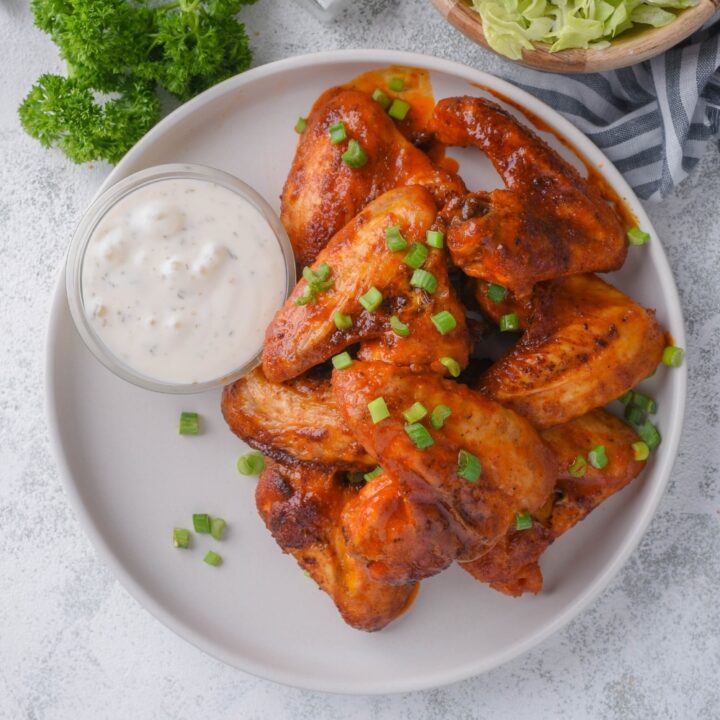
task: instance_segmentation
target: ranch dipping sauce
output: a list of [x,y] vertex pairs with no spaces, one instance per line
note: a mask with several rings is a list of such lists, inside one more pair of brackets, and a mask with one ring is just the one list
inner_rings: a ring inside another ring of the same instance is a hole
[[80,270],[82,307],[88,326],[111,354],[135,373],[163,383],[179,385],[200,384],[220,380],[254,360],[261,349],[266,327],[287,296],[287,263],[279,240],[265,216],[250,200],[219,183],[195,177],[169,177],[142,184],[120,198],[98,221],[88,238]]

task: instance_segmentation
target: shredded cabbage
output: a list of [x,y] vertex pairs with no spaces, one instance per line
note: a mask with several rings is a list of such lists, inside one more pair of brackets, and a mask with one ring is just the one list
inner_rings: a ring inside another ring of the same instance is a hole
[[668,9],[676,11],[695,6],[699,0],[471,0],[472,6],[480,16],[488,44],[497,52],[512,59],[521,59],[523,49],[532,49],[537,42],[550,44],[550,53],[572,48],[599,49],[607,47],[610,41],[637,24],[661,27],[673,21],[677,15]]

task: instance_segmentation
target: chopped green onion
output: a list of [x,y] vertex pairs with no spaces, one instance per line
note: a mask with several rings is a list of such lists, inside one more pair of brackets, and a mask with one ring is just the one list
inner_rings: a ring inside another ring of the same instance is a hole
[[391,416],[385,401],[384,398],[381,396],[368,403],[368,409],[373,423],[376,424]]
[[294,300],[294,304],[301,306],[305,305],[309,303],[315,302],[316,299],[315,294],[312,290],[310,286],[307,286],[303,294],[299,296]]
[[353,486],[360,486],[364,485],[365,481],[365,475],[361,472],[347,472],[346,475],[346,479],[349,484]]
[[345,330],[350,328],[353,324],[352,317],[343,313],[339,311],[335,311],[332,316],[333,321],[335,325],[338,330]]
[[316,279],[320,281],[327,281],[331,274],[331,267],[325,262],[323,262],[313,271]]
[[568,469],[571,476],[576,478],[580,478],[586,476],[587,467],[587,463],[585,459],[582,455],[578,455]]
[[198,413],[192,412],[186,412],[182,411],[180,415],[178,430],[179,435],[195,435],[199,434],[199,417]]
[[349,353],[347,351],[336,355],[332,357],[332,363],[334,368],[338,370],[343,370],[349,367],[354,363]]
[[343,122],[339,122],[329,127],[330,142],[334,145],[342,142],[347,139],[347,135],[345,127]]
[[428,411],[420,402],[415,402],[413,405],[402,413],[403,417],[406,419],[408,423],[416,423],[425,417]]
[[648,446],[650,450],[657,448],[660,444],[662,440],[661,434],[653,423],[648,420],[638,429],[638,433],[641,438]]
[[472,483],[477,482],[481,475],[482,471],[482,467],[480,461],[477,457],[462,448],[458,454],[458,465],[457,472],[458,476]]
[[383,470],[381,466],[377,465],[373,470],[368,472],[363,475],[363,477],[366,482],[371,480],[383,474]]
[[362,168],[368,161],[368,156],[360,144],[354,139],[350,139],[347,150],[341,155],[341,159],[349,166],[353,168]]
[[457,325],[455,318],[449,311],[443,310],[435,315],[431,316],[431,320],[440,334],[444,335],[452,331]]
[[173,543],[176,548],[180,548],[185,549],[189,547],[190,541],[190,531],[184,528],[173,528]]
[[662,363],[669,367],[676,368],[681,366],[684,358],[685,352],[682,348],[674,346],[667,346],[664,350],[662,356]]
[[430,423],[433,428],[439,429],[443,427],[444,423],[450,416],[452,412],[450,407],[441,404],[435,407],[432,412],[430,418]]
[[646,460],[649,456],[650,450],[648,444],[642,441],[638,441],[631,444],[634,454],[634,459],[637,461],[642,461]]
[[405,431],[415,445],[419,449],[424,449],[433,445],[434,442],[428,430],[421,424],[416,422],[405,426]]
[[212,518],[211,521],[210,533],[215,540],[221,540],[227,525],[225,520],[221,518]]
[[426,242],[428,246],[438,249],[442,249],[444,246],[444,233],[440,231],[428,230],[426,233]]
[[388,111],[389,116],[397,120],[404,120],[410,109],[410,105],[405,101],[398,99],[394,99]]
[[414,269],[420,268],[424,263],[428,255],[428,250],[426,246],[417,242],[413,242],[408,253],[403,257],[403,262]]
[[359,297],[358,300],[363,307],[369,312],[374,312],[379,307],[383,300],[383,297],[380,291],[376,289],[373,285],[367,292]]
[[293,301],[297,305],[305,305],[312,302],[315,302],[317,293],[326,291],[332,287],[334,281],[330,278],[332,270],[328,264],[323,262],[315,270],[307,266],[303,268],[302,274],[307,283],[307,286],[302,294]]
[[646,420],[646,416],[642,409],[630,403],[626,408],[624,414],[625,418],[631,423],[635,425],[640,425]]
[[199,533],[205,534],[210,533],[211,527],[211,520],[208,514],[203,513],[201,514],[193,514],[192,518],[194,530]]
[[390,319],[390,325],[392,330],[398,335],[402,337],[408,337],[410,334],[410,330],[409,326],[401,321],[398,316],[392,315]]
[[383,91],[376,87],[372,94],[372,99],[376,102],[386,111],[388,110],[392,103],[392,101]]
[[510,331],[514,331],[519,329],[519,316],[515,313],[509,313],[501,316],[499,323],[499,327],[501,332]]
[[649,396],[634,390],[631,404],[650,414],[655,414],[657,410],[657,404],[655,400]]
[[588,452],[588,460],[593,467],[597,469],[602,469],[606,467],[608,463],[608,459],[606,453],[604,445],[598,445]]
[[204,562],[211,566],[215,567],[219,566],[222,562],[222,557],[217,553],[213,551],[208,551],[204,558]]
[[237,469],[241,474],[249,476],[259,475],[265,468],[265,460],[263,454],[257,451],[252,451],[239,457],[237,461]]
[[399,92],[403,91],[405,87],[405,83],[403,77],[392,77],[389,82],[389,89],[395,92]]
[[650,239],[650,235],[642,230],[638,227],[634,227],[627,231],[627,237],[630,245],[638,246],[643,245],[648,243]]
[[406,249],[408,245],[407,242],[401,233],[399,224],[387,228],[385,234],[387,247],[393,252],[397,252]]
[[438,282],[436,277],[430,272],[419,268],[414,271],[410,281],[411,286],[424,290],[430,294],[433,294],[437,290]]
[[634,392],[631,390],[626,393],[618,398],[621,403],[626,406],[632,403],[633,395],[634,397]]
[[508,290],[504,286],[494,283],[490,283],[487,288],[486,292],[486,296],[493,302],[497,303],[502,302],[506,298]]
[[533,520],[529,512],[525,511],[516,513],[515,518],[515,529],[519,531],[527,530],[532,528],[533,524]]
[[450,357],[443,357],[438,361],[448,370],[450,375],[455,378],[459,376],[461,372],[461,366],[454,358]]
[[307,127],[307,120],[303,117],[299,117],[294,127],[295,132],[299,134],[303,133]]

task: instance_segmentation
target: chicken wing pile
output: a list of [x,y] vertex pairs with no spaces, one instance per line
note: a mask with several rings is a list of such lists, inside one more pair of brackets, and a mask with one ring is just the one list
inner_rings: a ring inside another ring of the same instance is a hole
[[[619,269],[627,253],[626,229],[614,205],[545,142],[497,104],[480,97],[453,97],[422,106],[400,100],[428,82],[418,70],[378,71],[322,93],[309,114],[282,195],[282,215],[303,277],[267,329],[261,367],[224,389],[221,409],[233,433],[267,457],[256,491],[257,508],[270,533],[334,601],[347,624],[368,631],[381,629],[409,608],[422,581],[456,562],[476,579],[509,596],[540,592],[543,581],[538,559],[550,544],[642,472],[645,462],[632,447],[640,440],[633,428],[602,409],[653,372],[661,358],[666,338],[653,314],[594,274]],[[470,191],[443,156],[444,146],[476,146],[493,164],[507,187],[490,192]],[[518,330],[513,347],[490,362],[485,351],[490,331]]]

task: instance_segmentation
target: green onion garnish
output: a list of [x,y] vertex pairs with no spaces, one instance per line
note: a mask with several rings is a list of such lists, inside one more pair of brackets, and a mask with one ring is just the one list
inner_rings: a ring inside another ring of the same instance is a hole
[[320,281],[327,281],[331,274],[331,267],[325,262],[319,264],[314,271],[315,278]]
[[344,125],[341,121],[329,127],[330,142],[334,145],[342,142],[347,139],[347,135],[346,130]]
[[646,416],[642,409],[630,403],[626,408],[624,414],[625,418],[631,423],[635,425],[640,425],[646,420]]
[[307,127],[307,120],[303,117],[299,117],[294,127],[295,132],[299,134],[303,133]]
[[390,318],[390,325],[392,330],[398,335],[402,337],[406,337],[410,335],[410,330],[409,326],[401,321],[398,316],[392,315]]
[[332,316],[333,321],[335,325],[338,330],[345,330],[350,328],[353,324],[352,317],[343,313],[339,311],[335,311]]
[[642,230],[638,227],[634,227],[627,231],[627,238],[630,245],[638,246],[643,245],[648,243],[650,239],[650,235]]
[[577,478],[583,477],[586,475],[587,467],[587,463],[585,459],[582,455],[578,455],[568,469],[571,476]]
[[403,257],[403,262],[414,269],[420,268],[424,263],[428,255],[428,250],[426,246],[417,242],[413,242],[408,253]]
[[452,412],[450,407],[441,404],[435,407],[432,412],[430,418],[430,423],[433,428],[439,429],[443,427],[444,423],[450,416]]
[[644,461],[649,457],[650,449],[646,442],[638,441],[631,444],[634,454],[634,459],[637,461]]
[[392,101],[383,91],[376,87],[372,94],[372,99],[376,102],[386,111],[388,110],[392,103]]
[[669,367],[676,368],[681,366],[684,358],[685,352],[682,348],[674,346],[667,346],[664,350],[662,356],[662,363]]
[[368,472],[363,475],[364,481],[369,481],[383,474],[383,470],[381,466],[377,465],[373,470]]
[[354,363],[349,353],[346,351],[332,357],[332,361],[333,367],[337,370],[343,370],[349,367]]
[[588,456],[588,460],[593,467],[597,469],[602,469],[606,467],[608,463],[608,459],[606,453],[604,445],[598,445],[589,451]]
[[295,305],[305,305],[312,302],[315,302],[317,293],[329,290],[333,285],[333,280],[330,278],[332,270],[328,264],[323,262],[316,268],[304,267],[302,273],[303,277],[306,281],[307,285],[302,295],[294,300]]
[[430,294],[433,294],[437,290],[438,282],[435,276],[430,272],[419,268],[414,271],[410,281],[411,286],[424,290]]
[[444,246],[444,233],[440,231],[428,230],[426,233],[426,242],[428,246],[438,249],[442,249]]
[[487,288],[486,295],[490,300],[496,303],[502,302],[506,298],[507,294],[507,290],[504,286],[494,283],[490,283]]
[[661,434],[653,423],[648,420],[640,427],[639,426],[638,433],[641,438],[648,446],[650,450],[652,450],[658,447],[662,440]]
[[379,307],[383,300],[383,297],[380,291],[376,289],[373,285],[367,292],[359,297],[358,300],[363,307],[369,312],[374,312]]
[[368,156],[360,144],[355,139],[351,139],[348,144],[347,150],[341,155],[341,159],[350,167],[355,168],[362,168],[368,161]]
[[221,540],[227,525],[225,520],[221,518],[212,518],[211,521],[210,533],[215,540]]
[[194,412],[181,412],[179,421],[178,432],[181,435],[195,435],[199,434],[199,415]]
[[368,409],[373,423],[376,424],[391,416],[385,401],[384,398],[381,396],[368,403]]
[[516,513],[515,520],[515,529],[519,531],[527,530],[532,528],[533,524],[533,520],[529,512],[525,511]]
[[445,367],[446,367],[451,377],[457,378],[461,372],[461,366],[454,358],[450,357],[443,357],[438,361]]
[[208,514],[203,513],[201,514],[193,514],[192,518],[194,530],[199,533],[205,534],[210,533],[211,527],[211,520]]
[[294,304],[301,306],[305,305],[309,303],[315,302],[315,294],[308,285],[303,293],[294,300]]
[[655,400],[649,396],[634,390],[631,404],[650,414],[655,414],[657,410],[657,404]]
[[361,472],[347,472],[346,475],[346,480],[350,485],[355,486],[360,486],[364,485],[365,481],[365,475]]
[[481,475],[482,471],[482,467],[480,461],[477,457],[462,448],[458,454],[458,463],[457,472],[458,476],[472,483],[477,482]]
[[385,234],[387,247],[393,252],[397,252],[406,249],[408,245],[407,242],[401,233],[399,224],[387,228]]
[[433,445],[434,442],[428,430],[421,424],[416,422],[405,426],[405,431],[415,445],[419,449],[424,449]]
[[626,406],[630,404],[631,404],[634,393],[632,390],[631,390],[626,393],[618,398],[621,403]]
[[457,325],[455,318],[449,311],[443,310],[435,315],[431,316],[431,320],[440,334],[444,335],[452,331]]
[[239,457],[237,461],[237,471],[244,475],[251,476],[259,475],[265,468],[265,460],[263,454],[257,451],[252,451]]
[[403,77],[392,77],[389,82],[389,89],[395,92],[399,92],[403,91],[405,87],[405,83]]
[[410,105],[405,101],[398,99],[394,99],[387,113],[393,118],[401,121],[405,119],[410,109]]
[[515,313],[509,313],[501,316],[499,323],[499,328],[501,332],[510,331],[514,331],[519,329],[519,316]]
[[219,566],[222,562],[222,557],[217,553],[213,551],[208,551],[204,558],[204,562],[211,566],[215,567]]
[[425,417],[428,411],[420,402],[415,402],[413,405],[402,413],[403,417],[406,419],[408,423],[416,423]]
[[174,528],[172,537],[173,539],[173,543],[176,548],[180,548],[185,549],[189,547],[190,541],[190,531],[184,528]]

